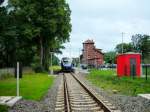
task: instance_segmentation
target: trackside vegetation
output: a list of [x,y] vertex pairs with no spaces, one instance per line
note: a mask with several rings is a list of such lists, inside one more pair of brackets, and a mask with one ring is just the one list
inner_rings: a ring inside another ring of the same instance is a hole
[[99,87],[107,91],[109,91],[113,93],[114,90],[117,91],[118,94],[120,94],[132,96],[136,96],[137,94],[146,93],[150,93],[150,77],[146,82],[145,78],[136,78],[134,79],[130,77],[126,77],[118,78],[116,74],[116,71],[114,70],[91,70],[89,75],[88,75],[85,77],[95,85],[98,87]]
[[60,71],[61,70],[61,66],[51,66],[53,67],[49,67],[49,70],[53,69],[51,70],[55,71]]
[[[48,74],[44,73],[34,73],[30,74],[24,74],[22,79],[20,79],[20,95],[23,96],[24,99],[36,100],[40,100],[47,92],[50,87],[52,86],[54,79],[54,77],[52,76],[48,76]],[[12,77],[7,79],[1,80],[0,81],[0,96],[15,96],[16,94],[16,79]]]
[[0,105],[0,112],[7,112],[8,111],[8,107],[4,105]]

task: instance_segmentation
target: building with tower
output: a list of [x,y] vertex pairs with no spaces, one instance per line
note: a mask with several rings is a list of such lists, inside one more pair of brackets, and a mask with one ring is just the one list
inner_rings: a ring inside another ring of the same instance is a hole
[[97,67],[103,64],[104,60],[104,58],[103,60],[104,54],[102,53],[102,49],[97,49],[94,44],[95,44],[93,40],[88,40],[90,39],[86,40],[87,41],[83,42],[83,47],[82,54],[80,58],[81,58],[81,63],[84,64],[89,65],[87,66]]

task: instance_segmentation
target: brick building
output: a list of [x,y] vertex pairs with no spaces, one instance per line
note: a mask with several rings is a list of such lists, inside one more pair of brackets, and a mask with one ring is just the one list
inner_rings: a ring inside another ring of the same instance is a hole
[[102,64],[103,64],[103,55],[104,55],[101,50],[102,49],[97,49],[94,45],[94,44],[93,40],[85,40],[87,41],[83,42],[83,48],[81,58],[81,62],[82,64],[86,64],[90,66],[97,67]]

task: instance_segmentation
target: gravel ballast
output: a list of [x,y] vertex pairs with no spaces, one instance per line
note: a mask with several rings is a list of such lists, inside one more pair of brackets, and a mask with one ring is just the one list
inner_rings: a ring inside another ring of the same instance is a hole
[[97,87],[96,87],[87,80],[86,80],[85,76],[89,74],[83,74],[81,73],[77,76],[89,86],[93,89],[99,94],[107,100],[111,102],[113,104],[119,109],[123,112],[150,112],[150,100],[148,100],[139,96],[135,97],[122,95],[116,94],[111,93],[113,92],[106,91]]
[[9,112],[54,112],[56,99],[57,93],[56,95],[58,87],[60,80],[61,77],[60,76],[56,76],[56,78],[53,85],[48,91],[48,92],[43,98],[41,101],[37,101],[27,100],[24,99],[17,102],[13,107],[9,109]]

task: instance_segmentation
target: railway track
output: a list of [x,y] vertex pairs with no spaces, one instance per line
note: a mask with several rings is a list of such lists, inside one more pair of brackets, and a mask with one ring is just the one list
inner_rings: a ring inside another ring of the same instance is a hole
[[61,76],[61,78],[60,85],[58,89],[56,105],[55,110],[57,112],[121,112],[121,111],[116,109],[116,107],[112,105],[112,104],[105,100],[94,91],[93,92],[92,88],[87,87],[86,84],[85,84],[78,79],[75,74],[71,73],[66,73]]

